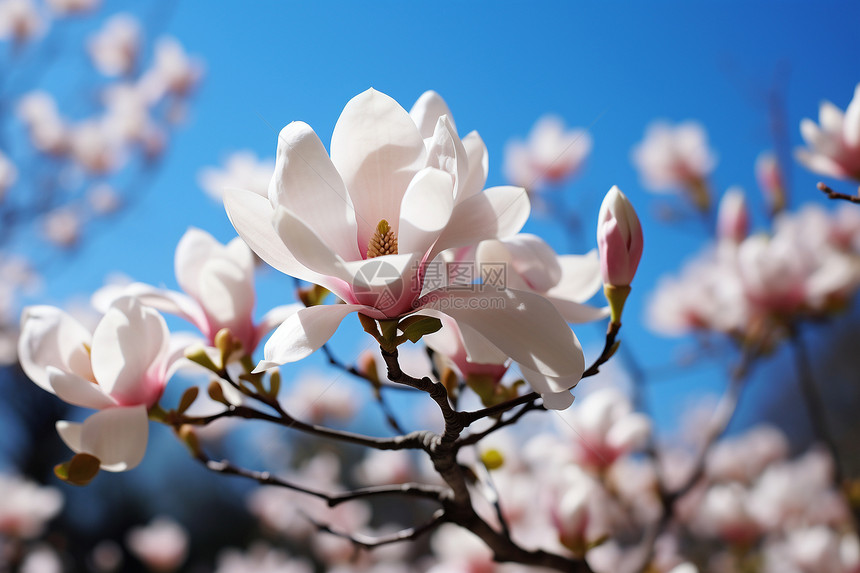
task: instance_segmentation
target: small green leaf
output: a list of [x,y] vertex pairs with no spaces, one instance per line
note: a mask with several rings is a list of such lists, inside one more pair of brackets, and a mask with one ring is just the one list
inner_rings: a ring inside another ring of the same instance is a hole
[[70,484],[80,486],[88,485],[98,473],[100,468],[100,460],[91,454],[79,453],[74,456],[70,461],[55,466],[54,471],[55,475],[60,479]]
[[442,323],[438,318],[426,316],[415,316],[407,319],[400,323],[404,334],[411,342],[416,343],[425,335],[433,334],[442,328]]

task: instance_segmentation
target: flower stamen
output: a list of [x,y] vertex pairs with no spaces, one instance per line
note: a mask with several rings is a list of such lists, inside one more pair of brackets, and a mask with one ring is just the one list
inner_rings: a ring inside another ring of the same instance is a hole
[[374,234],[369,241],[367,251],[367,258],[374,258],[380,256],[392,254],[398,254],[398,240],[394,231],[390,226],[387,220],[383,219],[379,223]]

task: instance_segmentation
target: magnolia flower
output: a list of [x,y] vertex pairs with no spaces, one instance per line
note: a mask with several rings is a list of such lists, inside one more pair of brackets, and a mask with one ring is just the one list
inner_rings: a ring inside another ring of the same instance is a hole
[[692,527],[697,531],[705,535],[717,537],[729,543],[734,543],[742,545],[752,543],[762,535],[762,529],[752,515],[749,508],[750,500],[750,494],[748,490],[738,483],[712,485],[706,492],[693,519]]
[[717,220],[717,234],[719,239],[739,243],[748,235],[750,222],[748,210],[743,190],[737,187],[733,187],[728,190],[720,201]]
[[137,143],[146,144],[145,140],[149,132],[156,127],[150,116],[151,97],[144,92],[139,84],[123,83],[118,83],[105,90],[104,94],[105,110],[103,121],[105,131],[113,138],[124,143]]
[[0,489],[4,493],[0,498],[0,535],[10,538],[18,538],[29,539],[37,537],[42,533],[47,522],[54,518],[60,511],[63,505],[63,498],[61,494],[56,488],[43,486],[22,477],[0,474]]
[[129,13],[120,13],[114,15],[105,22],[102,28],[89,39],[87,47],[94,66],[103,74],[107,76],[119,76],[128,74],[133,71],[139,55],[141,40],[141,28],[137,19]]
[[251,547],[246,553],[233,549],[224,550],[219,553],[215,573],[311,573],[315,570],[307,561],[291,557],[285,552],[279,549],[274,549],[260,542]]
[[723,439],[708,451],[706,462],[706,472],[711,479],[722,481],[735,481],[740,483],[751,484],[769,465],[785,458],[789,451],[789,444],[785,435],[779,429],[769,426],[758,426],[737,437]]
[[70,207],[63,207],[50,212],[42,218],[42,231],[45,238],[52,243],[61,247],[70,247],[75,245],[80,237],[82,221],[80,216]]
[[126,536],[126,543],[130,551],[152,571],[162,573],[169,573],[178,569],[187,558],[189,538],[185,528],[173,520],[167,517],[156,517],[148,525],[131,529]]
[[786,207],[787,201],[787,190],[781,168],[776,155],[772,152],[762,152],[758,157],[755,164],[755,172],[758,183],[770,207],[771,213],[776,213],[781,211]]
[[59,113],[54,99],[49,93],[41,91],[33,91],[23,96],[18,102],[16,109],[17,114],[27,127],[32,144],[40,151],[53,154],[62,154],[67,151],[69,143],[69,135],[67,127]]
[[16,182],[18,174],[17,169],[8,157],[0,151],[0,201],[4,197],[6,193],[12,186]]
[[198,184],[212,197],[220,201],[226,189],[239,188],[253,191],[264,197],[268,196],[268,188],[275,168],[274,161],[259,159],[253,151],[244,150],[235,152],[226,158],[223,168],[209,167],[202,169],[198,175]]
[[708,207],[709,201],[706,181],[716,164],[716,157],[708,145],[707,136],[703,127],[696,122],[688,121],[675,126],[662,122],[654,122],[647,128],[644,140],[633,148],[632,158],[644,185],[651,190],[657,192],[671,192],[679,189],[690,193],[693,200],[698,207],[704,209]]
[[202,75],[202,66],[199,61],[188,56],[180,42],[174,38],[167,37],[159,39],[155,48],[154,63],[141,80],[143,84],[156,93],[171,93],[178,96],[185,96],[196,86]]
[[256,324],[253,318],[253,310],[255,301],[253,252],[238,238],[223,246],[207,232],[191,227],[183,236],[177,245],[175,256],[175,276],[184,293],[155,287],[142,283],[107,288],[94,295],[94,306],[104,308],[117,298],[131,296],[160,311],[178,316],[193,324],[203,335],[209,345],[214,346],[216,336],[221,329],[229,329],[232,335],[241,342],[244,354],[251,355],[263,337],[273,328],[282,322],[300,306],[296,304],[275,307]]
[[263,260],[284,273],[328,288],[346,304],[314,306],[299,310],[278,328],[265,346],[265,360],[256,367],[260,370],[302,359],[325,343],[348,313],[359,312],[373,319],[399,318],[417,311],[426,316],[450,315],[468,337],[476,335],[523,366],[560,382],[555,392],[569,389],[584,370],[584,359],[577,339],[550,302],[533,293],[475,285],[465,289],[440,288],[424,293],[424,270],[443,250],[516,234],[529,214],[529,201],[523,189],[502,186],[481,192],[486,176],[485,148],[476,133],[461,140],[454,129],[445,104],[438,95],[423,96],[409,114],[388,96],[371,89],[350,100],[334,128],[330,159],[317,135],[305,123],[293,122],[280,132],[275,174],[270,185],[268,199],[248,190],[229,190],[225,196],[225,206],[236,231]]
[[604,388],[589,394],[578,406],[560,415],[558,427],[561,431],[569,434],[574,447],[573,456],[575,461],[586,468],[599,469],[608,468],[620,457],[627,454],[644,445],[650,434],[651,426],[649,419],[644,415],[634,412],[628,398],[613,388]]
[[852,100],[844,112],[828,101],[822,102],[819,109],[819,125],[807,118],[801,121],[800,132],[808,148],[798,148],[795,153],[797,160],[810,170],[819,174],[836,178],[860,181],[860,85],[858,83]]
[[73,158],[80,167],[93,174],[105,174],[119,167],[122,161],[123,156],[119,134],[111,128],[111,124],[103,118],[86,120],[75,125],[70,131],[70,150]]
[[19,341],[19,360],[24,371],[34,383],[71,404],[99,410],[82,423],[61,421],[57,423],[57,429],[64,443],[77,453],[91,454],[100,460],[102,469],[109,471],[124,471],[139,465],[145,450],[148,431],[148,410],[157,403],[167,382],[179,365],[188,341],[178,337],[171,343],[164,319],[155,311],[143,306],[132,298],[121,298],[112,305],[92,333],[63,311],[55,307],[43,306],[28,307],[24,310]]
[[513,184],[531,190],[542,186],[548,182],[558,182],[577,172],[592,149],[592,140],[588,132],[582,129],[566,130],[563,121],[557,117],[548,115],[539,119],[533,127],[526,142],[515,140],[509,142],[505,147],[504,169],[507,179]]
[[36,6],[32,0],[1,0],[0,5],[0,40],[12,40],[17,43],[23,43],[41,31],[45,25],[43,19]]

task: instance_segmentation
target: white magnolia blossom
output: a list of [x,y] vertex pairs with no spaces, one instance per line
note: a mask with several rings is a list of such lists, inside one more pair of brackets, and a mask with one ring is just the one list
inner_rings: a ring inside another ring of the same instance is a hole
[[773,426],[757,426],[739,436],[722,439],[708,453],[705,466],[707,474],[711,479],[719,481],[733,481],[750,485],[767,466],[787,458],[789,451],[789,443],[784,434]]
[[99,459],[102,468],[108,471],[124,471],[140,464],[146,447],[148,431],[148,410],[157,403],[167,382],[179,365],[189,340],[177,336],[172,342],[163,318],[155,311],[145,307],[132,298],[121,298],[112,305],[92,333],[60,308],[45,306],[35,306],[24,309],[19,342],[19,360],[24,371],[34,383],[71,404],[98,410],[82,423],[62,421],[57,423],[57,430],[68,447],[77,453],[87,453]]
[[215,337],[220,330],[226,328],[243,344],[243,354],[250,355],[265,335],[297,310],[300,305],[282,305],[271,310],[258,322],[254,322],[253,313],[255,301],[253,252],[239,239],[234,239],[224,246],[207,232],[191,227],[177,244],[175,259],[175,271],[177,282],[184,292],[161,289],[142,283],[108,287],[96,293],[93,300],[95,306],[104,310],[115,298],[132,295],[143,303],[160,311],[181,317],[199,329],[209,345],[215,345]]
[[90,37],[87,47],[94,66],[103,74],[107,76],[119,76],[131,73],[134,69],[137,63],[141,46],[141,26],[135,17],[127,13],[119,13],[110,17],[103,25],[101,29]]
[[16,182],[18,175],[17,169],[10,159],[0,151],[0,200],[2,200],[6,193]]
[[131,529],[126,536],[126,544],[131,552],[152,571],[162,573],[170,573],[179,569],[187,557],[188,552],[189,536],[184,527],[170,518],[161,516],[152,520],[148,525]]
[[664,122],[653,122],[647,129],[643,141],[634,147],[632,155],[633,162],[639,172],[643,185],[654,192],[676,192],[701,187],[716,165],[716,156],[709,146],[704,128],[698,122],[688,121],[674,125]]
[[202,64],[196,59],[189,56],[179,41],[174,38],[167,37],[157,40],[153,64],[142,76],[141,81],[146,90],[150,90],[160,96],[167,93],[182,97],[188,95],[198,83],[203,75]]
[[46,214],[41,220],[42,233],[45,239],[54,244],[61,247],[71,247],[75,245],[80,237],[83,222],[80,216],[73,207],[61,207]]
[[270,159],[260,159],[253,151],[243,150],[232,153],[225,161],[223,167],[208,167],[201,170],[198,175],[199,185],[213,198],[221,200],[226,189],[237,188],[253,191],[264,197],[268,196],[268,189],[275,167],[274,161]]
[[504,171],[508,180],[515,185],[531,190],[542,187],[549,183],[559,182],[574,174],[579,170],[592,149],[592,138],[586,130],[577,128],[567,129],[559,117],[548,115],[539,119],[532,128],[526,141],[512,140],[505,146]]
[[807,117],[801,121],[800,130],[807,147],[797,149],[795,153],[797,160],[810,170],[819,174],[836,178],[860,181],[860,83],[855,89],[854,96],[844,112],[829,101],[822,102],[819,109],[819,125]]
[[4,474],[0,474],[0,490],[3,494],[0,498],[0,536],[15,538],[29,539],[37,537],[42,534],[47,523],[59,513],[63,505],[63,498],[60,492],[54,487],[43,486],[19,476]]
[[0,0],[0,41],[9,40],[19,43],[23,43],[41,32],[46,26],[44,17],[40,12],[36,4],[31,0]]
[[68,150],[69,144],[69,130],[67,124],[60,115],[55,101],[52,95],[43,91],[32,91],[21,97],[18,101],[16,111],[19,118],[27,127],[29,136],[34,147],[43,152],[58,155],[64,154]]
[[[347,315],[356,312],[378,319],[401,317],[413,313],[451,316],[467,336],[479,339],[476,345],[504,353],[524,367],[546,376],[556,393],[573,387],[585,367],[579,342],[550,302],[533,293],[476,286],[466,289],[441,288],[423,293],[424,270],[443,250],[516,234],[529,214],[529,201],[523,189],[503,186],[481,191],[486,177],[485,147],[475,132],[460,140],[445,103],[437,94],[422,97],[409,114],[387,95],[370,89],[349,101],[334,130],[330,158],[316,134],[305,123],[293,122],[280,132],[275,172],[267,199],[250,190],[229,190],[224,203],[236,231],[263,260],[284,273],[326,287],[347,304],[312,306],[298,311],[273,333],[265,348],[265,360],[258,365],[258,371],[304,358],[327,341]],[[493,362],[474,356],[476,362]]]

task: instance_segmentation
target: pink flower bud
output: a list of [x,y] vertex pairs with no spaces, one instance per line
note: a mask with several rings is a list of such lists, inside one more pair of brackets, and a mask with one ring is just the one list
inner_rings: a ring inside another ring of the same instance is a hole
[[742,190],[737,187],[731,187],[724,195],[720,202],[717,223],[718,239],[739,243],[747,237],[749,230],[749,214],[745,197]]
[[642,255],[643,245],[643,234],[638,217],[627,197],[614,185],[604,199],[599,212],[597,237],[601,263],[601,270],[604,284],[615,286],[629,286],[634,276]]
[[782,211],[786,205],[786,189],[783,177],[779,163],[775,154],[771,152],[762,152],[756,160],[755,169],[756,177],[759,185],[769,204],[771,211],[775,213]]

